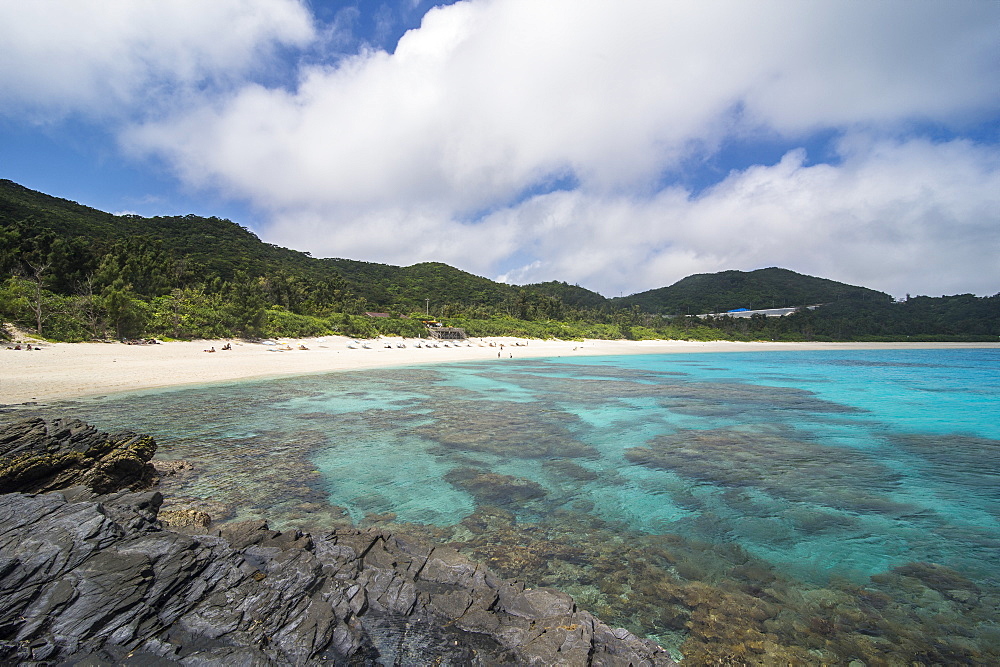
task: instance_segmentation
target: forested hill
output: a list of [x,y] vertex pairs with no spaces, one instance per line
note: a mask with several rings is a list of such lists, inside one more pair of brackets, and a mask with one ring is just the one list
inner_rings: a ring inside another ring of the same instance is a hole
[[129,252],[172,261],[205,279],[234,280],[239,273],[251,277],[280,276],[314,285],[334,283],[344,295],[349,294],[373,310],[411,311],[426,308],[425,299],[432,299],[437,305],[500,307],[521,301],[520,310],[531,309],[552,311],[561,308],[606,310],[636,306],[643,312],[668,315],[716,312],[737,308],[798,306],[858,297],[888,300],[889,296],[871,290],[773,268],[745,273],[736,271],[690,276],[671,286],[612,300],[582,287],[556,281],[516,287],[476,276],[439,262],[427,262],[405,267],[345,259],[316,259],[304,253],[262,242],[255,234],[234,222],[214,217],[116,215],[37,192],[7,180],[0,180],[0,226],[6,230],[6,256],[0,256],[0,269],[7,273],[13,268],[15,252],[31,254],[31,246],[54,243],[77,256],[74,266],[63,267],[79,279],[89,270],[96,271],[102,256],[127,243]]
[[134,215],[115,215],[28,189],[8,180],[0,180],[0,226],[25,237],[37,235],[67,243],[85,242],[92,254],[101,254],[116,244],[128,241],[153,243],[161,250],[226,280],[232,278],[238,270],[247,270],[253,267],[262,272],[289,269],[306,276],[317,277],[333,273],[301,253],[264,243],[252,232],[231,221],[213,217],[207,218],[192,215],[145,217]]
[[892,301],[890,295],[866,288],[853,286],[831,280],[809,276],[779,268],[768,268],[747,272],[731,270],[717,273],[692,275],[672,285],[612,300],[614,305],[627,307],[636,306],[643,312],[667,315],[717,313],[743,308],[748,310],[805,306],[847,300],[886,302]]
[[516,291],[514,287],[466,272],[439,262],[424,262],[405,267],[343,259],[325,259],[320,261],[344,277],[353,290],[374,306],[404,311],[409,310],[424,310],[426,298],[434,301],[437,309],[443,304],[466,305],[499,305],[512,298]]
[[565,282],[551,281],[549,282],[524,285],[523,289],[539,294],[545,295],[559,300],[566,305],[576,308],[591,309],[598,309],[607,308],[609,304],[608,299],[598,293],[576,285],[570,285]]
[[352,298],[361,310],[408,312],[425,310],[429,298],[436,308],[475,306],[494,309],[543,311],[555,315],[556,301],[572,308],[605,308],[605,297],[585,289],[556,283],[518,287],[480,277],[439,262],[425,262],[406,267],[340,258],[317,259],[307,254],[263,242],[253,232],[229,220],[195,215],[144,217],[133,215],[116,215],[25,188],[9,180],[0,180],[0,275],[6,276],[18,267],[18,259],[40,258],[39,248],[56,247],[50,273],[70,275],[67,284],[97,270],[106,254],[127,248],[135,260],[163,260],[203,281],[220,280],[228,283],[241,276],[298,282],[298,289],[334,284],[343,296]]
[[[435,261],[404,267],[346,259],[322,259],[261,241],[254,233],[233,222],[215,217],[114,215],[0,180],[0,338],[9,333],[8,323],[58,341],[150,336],[180,338],[246,336],[313,336],[335,332],[358,336],[381,334],[425,335],[418,315],[429,314],[475,334],[575,338],[631,338],[896,340],[918,335],[936,339],[995,340],[1000,333],[1000,296],[922,297],[896,305],[887,294],[776,268],[691,276],[671,286],[612,300],[588,289],[558,281],[520,286],[502,284]],[[779,318],[697,318],[687,316],[740,308],[763,308],[825,304],[822,308]],[[377,318],[364,314],[374,311],[394,316]]]
[[337,283],[342,292],[350,294],[371,309],[422,310],[427,297],[440,303],[497,305],[516,296],[517,288],[473,275],[441,263],[425,263],[404,267],[345,259],[316,259],[304,253],[262,242],[254,233],[229,220],[191,215],[146,217],[131,215],[115,215],[31,190],[7,180],[0,180],[0,229],[6,230],[7,251],[0,258],[0,271],[9,272],[15,250],[31,252],[30,246],[59,241],[96,267],[100,256],[125,243],[136,253],[164,254],[205,279],[234,280],[238,273],[252,277],[279,276],[312,284]]

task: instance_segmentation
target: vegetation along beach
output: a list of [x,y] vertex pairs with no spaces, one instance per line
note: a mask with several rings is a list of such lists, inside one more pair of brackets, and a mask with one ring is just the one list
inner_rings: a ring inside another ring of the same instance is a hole
[[1000,665],[1000,3],[810,0],[234,0],[0,2],[0,665],[55,665],[561,665],[566,667],[785,666],[906,667]]

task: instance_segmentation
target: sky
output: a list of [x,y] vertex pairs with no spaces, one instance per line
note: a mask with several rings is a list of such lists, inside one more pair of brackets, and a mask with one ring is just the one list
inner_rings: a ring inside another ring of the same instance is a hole
[[313,254],[400,265],[436,260],[491,279],[520,284],[558,280],[617,297],[666,286],[692,274],[776,266],[904,296],[1000,292],[1000,3],[993,0],[468,0],[458,2],[353,0],[0,0],[0,178],[106,211],[148,216],[189,214],[230,218],[269,242]]

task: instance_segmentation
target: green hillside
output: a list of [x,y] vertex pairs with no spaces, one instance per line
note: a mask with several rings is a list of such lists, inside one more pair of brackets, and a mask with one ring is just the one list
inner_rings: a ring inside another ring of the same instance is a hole
[[577,285],[570,285],[565,282],[552,281],[548,282],[523,285],[523,289],[539,294],[559,299],[566,306],[582,309],[600,309],[608,307],[608,300],[602,295]]
[[[466,329],[471,335],[579,338],[661,338],[759,340],[996,340],[1000,333],[1000,296],[918,297],[898,305],[885,293],[776,268],[694,275],[666,287],[612,300],[588,289],[558,281],[520,286],[498,283],[436,261],[404,267],[346,259],[318,259],[304,253],[262,242],[253,232],[227,219],[193,216],[117,216],[0,180],[0,339],[7,333],[6,323],[55,340],[154,337],[309,336],[342,333],[353,336],[396,335],[418,336],[426,333],[417,317],[370,318],[364,313],[376,311],[399,315],[425,313]],[[815,304],[826,305],[780,318],[698,318],[691,315],[742,308],[794,307]]]
[[[562,307],[579,310],[638,309],[651,314],[694,314],[743,307],[779,307],[823,303],[864,295],[870,298],[889,298],[874,291],[774,268],[745,273],[736,271],[690,276],[671,286],[611,300],[583,287],[556,281],[516,287],[476,276],[439,262],[427,262],[405,267],[346,259],[316,259],[307,254],[262,242],[254,233],[229,220],[190,215],[157,217],[117,216],[69,201],[37,192],[7,180],[0,180],[0,227],[18,230],[22,237],[45,236],[80,245],[78,251],[92,256],[92,264],[119,242],[154,244],[157,248],[202,277],[230,281],[240,272],[252,277],[283,276],[312,283],[342,281],[341,288],[363,302],[371,310],[423,311],[429,298],[435,305],[503,307],[518,301],[538,302],[539,309],[552,312],[552,304],[540,305],[540,299],[557,300]],[[6,266],[0,264],[0,270],[10,272],[13,259],[8,251]]]
[[428,298],[437,309],[445,304],[478,305],[498,305],[513,297],[517,288],[468,273],[440,262],[424,262],[405,267],[343,259],[326,259],[321,262],[344,277],[353,290],[374,305],[412,311],[425,309]]
[[809,276],[779,268],[767,268],[748,272],[731,270],[717,273],[692,275],[670,286],[611,300],[616,307],[637,307],[644,312],[667,315],[717,313],[739,308],[758,309],[794,307],[830,303],[847,299],[855,299],[888,302],[892,298],[887,294],[826,279]]
[[0,226],[8,228],[25,228],[31,234],[50,233],[65,240],[84,239],[95,254],[101,254],[117,242],[140,239],[160,242],[164,249],[224,278],[231,278],[237,270],[251,270],[260,273],[291,269],[314,277],[333,274],[302,253],[264,243],[252,232],[229,220],[188,215],[144,218],[136,215],[115,215],[28,189],[8,180],[0,180]]
[[[281,275],[312,282],[343,281],[344,287],[373,310],[423,310],[428,297],[437,304],[499,304],[514,297],[516,289],[460,270],[441,263],[423,263],[405,267],[344,259],[316,259],[307,254],[262,242],[254,233],[229,220],[188,215],[147,218],[133,215],[118,216],[31,190],[7,180],[0,180],[0,228],[17,231],[22,238],[47,234],[68,242],[78,239],[86,243],[79,251],[96,257],[109,251],[115,244],[127,241],[152,243],[203,277],[231,281],[239,271],[253,277]],[[9,273],[13,260],[11,251],[0,269]]]

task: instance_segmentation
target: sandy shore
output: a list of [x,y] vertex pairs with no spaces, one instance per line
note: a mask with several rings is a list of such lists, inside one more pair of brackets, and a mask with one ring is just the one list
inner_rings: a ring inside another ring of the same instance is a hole
[[[999,344],[951,343],[765,343],[666,341],[547,341],[510,338],[471,339],[460,346],[416,347],[416,339],[385,338],[365,342],[367,349],[345,337],[333,336],[309,339],[280,339],[272,344],[231,341],[232,350],[220,350],[227,341],[194,341],[131,346],[118,343],[43,343],[39,351],[0,349],[0,404],[14,404],[32,401],[50,401],[148,389],[312,373],[475,360],[513,359],[599,355],[765,351],[770,350],[1000,348]],[[215,347],[215,354],[203,351]]]

